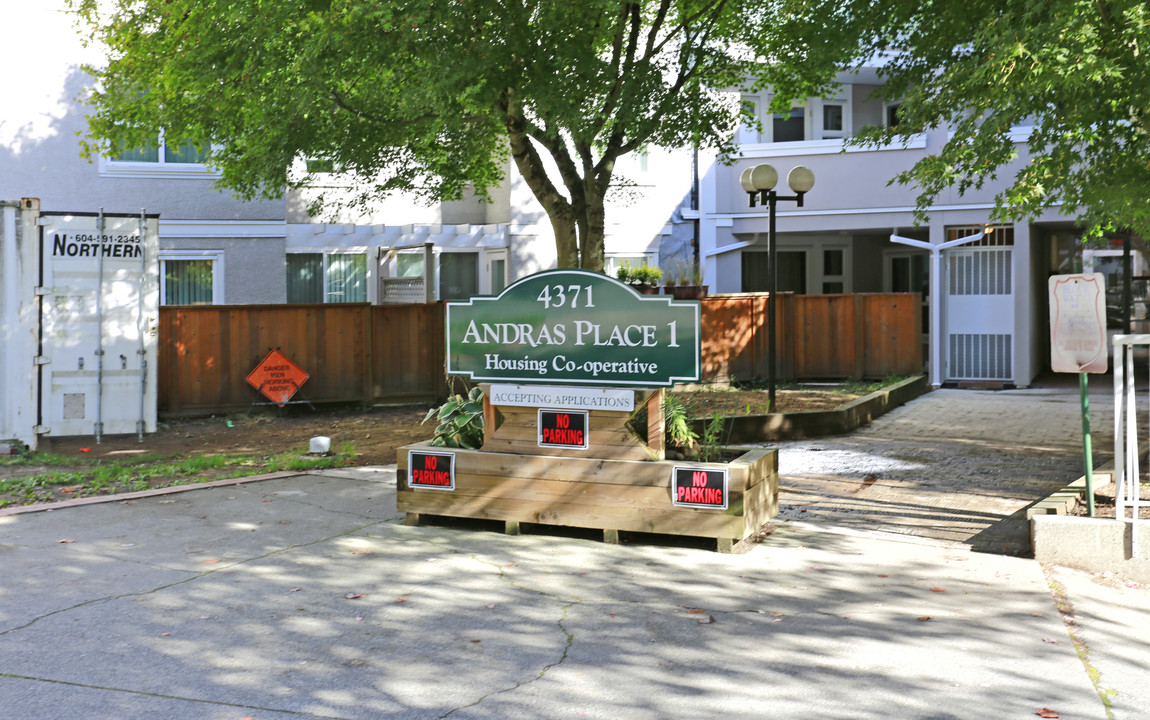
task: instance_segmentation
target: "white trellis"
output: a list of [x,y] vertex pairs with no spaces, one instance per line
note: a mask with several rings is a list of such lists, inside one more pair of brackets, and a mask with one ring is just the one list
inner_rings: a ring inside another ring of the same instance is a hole
[[1139,347],[1150,348],[1150,333],[1113,336],[1115,409],[1114,454],[1116,495],[1115,506],[1117,519],[1124,522],[1127,518],[1127,507],[1131,512],[1131,557],[1136,556],[1138,549],[1138,531],[1141,507],[1145,504],[1141,501],[1139,460],[1140,452],[1136,406],[1137,394],[1135,389],[1134,352]]

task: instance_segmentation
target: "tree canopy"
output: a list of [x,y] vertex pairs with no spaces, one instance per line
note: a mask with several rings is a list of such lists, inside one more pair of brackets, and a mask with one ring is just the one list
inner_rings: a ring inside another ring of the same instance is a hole
[[882,3],[881,10],[869,24],[868,51],[887,54],[882,96],[900,102],[898,127],[869,129],[854,140],[863,144],[884,144],[929,128],[949,127],[952,133],[946,145],[897,177],[896,182],[921,186],[918,208],[921,217],[941,191],[954,186],[961,191],[982,186],[1020,156],[1015,142],[1025,138],[1028,158],[996,199],[995,220],[1012,221],[1035,217],[1046,208],[1060,204],[1062,212],[1077,217],[1091,235],[1124,228],[1150,238],[1150,62],[1145,54],[1150,48],[1148,3],[1125,0],[970,0],[963,2],[918,2]]
[[95,77],[90,128],[96,147],[140,147],[162,127],[168,137],[188,138],[207,149],[225,184],[244,198],[278,197],[295,181],[286,171],[299,157],[322,158],[356,177],[362,201],[397,190],[434,199],[456,199],[468,184],[481,193],[500,182],[509,155],[548,215],[556,236],[559,265],[601,269],[604,261],[605,199],[618,157],[648,146],[717,148],[727,153],[742,110],[732,89],[774,86],[778,106],[789,108],[791,99],[821,93],[858,41],[835,11],[811,15],[804,0],[750,3],[727,0],[267,0],[72,0],[84,30],[110,49],[107,65],[89,69]]

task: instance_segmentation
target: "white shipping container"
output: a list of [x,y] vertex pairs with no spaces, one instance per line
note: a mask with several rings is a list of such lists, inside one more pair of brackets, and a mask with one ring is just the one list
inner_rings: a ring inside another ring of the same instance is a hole
[[2,265],[5,363],[0,369],[6,386],[0,402],[0,438],[15,438],[35,449],[41,436],[95,436],[154,432],[156,428],[156,367],[159,292],[158,217],[138,214],[39,212],[37,200],[25,200],[0,204],[0,237]]

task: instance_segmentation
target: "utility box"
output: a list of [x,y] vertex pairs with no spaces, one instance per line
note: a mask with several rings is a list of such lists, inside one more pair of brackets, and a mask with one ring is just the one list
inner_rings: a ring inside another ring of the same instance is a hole
[[7,350],[3,368],[4,395],[0,400],[0,439],[15,438],[35,449],[44,436],[95,436],[154,432],[156,428],[157,386],[155,378],[159,303],[158,216],[141,214],[61,212],[40,212],[38,200],[25,199],[17,203],[0,203],[0,240],[2,260],[4,339]]

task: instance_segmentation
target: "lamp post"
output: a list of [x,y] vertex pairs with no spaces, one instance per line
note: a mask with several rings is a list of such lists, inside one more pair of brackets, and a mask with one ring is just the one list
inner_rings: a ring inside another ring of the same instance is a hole
[[774,188],[778,181],[778,172],[770,164],[760,164],[745,170],[740,177],[740,184],[749,196],[749,207],[754,208],[757,202],[768,207],[768,395],[770,412],[775,411],[776,383],[776,312],[777,276],[776,205],[778,201],[794,201],[798,207],[802,207],[804,195],[812,189],[815,177],[812,171],[804,166],[797,166],[791,169],[787,177],[787,184],[795,194],[790,196],[779,195]]

